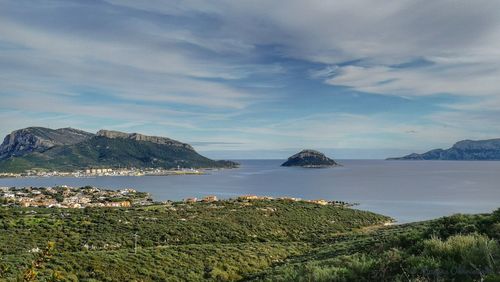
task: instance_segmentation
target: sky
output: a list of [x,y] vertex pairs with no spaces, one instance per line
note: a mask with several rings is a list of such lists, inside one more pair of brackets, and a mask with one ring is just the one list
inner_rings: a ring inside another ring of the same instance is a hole
[[458,140],[500,138],[500,1],[385,1],[263,0],[241,1],[112,0],[52,1],[0,0],[0,134],[5,135],[16,129],[32,126],[56,128],[71,127],[95,132],[101,128],[168,137],[192,144],[200,152],[212,158],[284,158],[298,150],[308,148],[321,150],[336,158],[382,158],[449,147]]

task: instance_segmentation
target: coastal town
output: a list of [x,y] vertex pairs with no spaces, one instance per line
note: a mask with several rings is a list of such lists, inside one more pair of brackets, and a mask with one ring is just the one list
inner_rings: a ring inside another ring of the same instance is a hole
[[57,208],[75,208],[98,207],[127,207],[149,205],[153,203],[150,193],[141,192],[128,188],[115,191],[88,186],[77,188],[63,185],[54,187],[25,187],[21,188],[9,187],[0,187],[0,206],[40,207]]
[[234,201],[245,202],[247,203],[253,201],[279,201],[298,202],[302,202],[315,204],[320,205],[332,205],[346,207],[353,206],[357,204],[343,202],[345,201],[328,201],[324,199],[307,200],[299,198],[291,197],[275,197],[267,196],[247,195],[243,195],[238,197],[234,199],[222,200],[218,200],[216,196],[212,195],[204,197],[200,199],[196,198],[188,198],[184,199],[184,203],[208,202],[227,201]]
[[[139,192],[134,189],[129,188],[117,190],[111,190],[88,186],[76,188],[64,185],[52,187],[0,187],[0,206],[38,207],[55,208],[76,208],[99,207],[119,207],[126,208],[136,206],[144,206],[163,203],[154,202],[150,194],[145,192]],[[331,205],[346,207],[355,205],[342,201],[328,201],[323,199],[311,200],[304,200],[299,198],[287,197],[277,197],[250,195],[245,195],[229,199],[219,199],[214,195],[208,195],[199,199],[194,197],[186,198],[180,202],[187,204],[199,203],[235,202],[249,203],[253,201],[275,201],[302,202],[320,205],[324,206]],[[173,201],[166,201],[162,204],[169,204]]]
[[[165,204],[170,205],[173,201],[157,202],[153,201],[150,193],[144,192],[139,192],[134,189],[128,188],[117,190],[110,190],[90,186],[80,187],[71,187],[63,185],[52,187],[24,187],[20,188],[12,187],[0,187],[0,206],[36,207],[55,208],[62,208],[117,207],[126,208],[138,206],[145,206],[157,204]],[[342,201],[328,201],[323,199],[311,200],[304,200],[299,198],[289,197],[277,197],[250,195],[245,195],[234,198],[226,199],[219,199],[214,195],[208,195],[199,199],[195,197],[186,198],[180,202],[186,204],[203,203],[230,202],[239,202],[244,204],[251,204],[252,201],[275,201],[302,202],[320,205],[331,205],[343,207],[353,206],[353,204]]]
[[206,174],[205,170],[190,168],[181,168],[179,167],[174,169],[154,168],[111,168],[103,167],[101,168],[90,168],[69,172],[63,171],[35,170],[37,169],[30,170],[20,173],[0,172],[0,178],[34,177],[76,177],[80,178],[106,176],[157,176],[180,175],[201,175]]

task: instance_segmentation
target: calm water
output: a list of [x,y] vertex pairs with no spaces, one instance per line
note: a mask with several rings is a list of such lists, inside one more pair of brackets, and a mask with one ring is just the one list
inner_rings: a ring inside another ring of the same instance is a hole
[[438,217],[460,212],[465,213],[489,212],[500,206],[500,162],[418,161],[348,160],[340,161],[345,166],[328,169],[280,168],[282,160],[240,160],[241,168],[237,169],[210,172],[210,175],[193,176],[110,177],[84,178],[42,178],[0,179],[0,186],[42,186],[61,185],[80,186],[89,185],[108,188],[123,188],[128,187],[151,193],[156,200],[178,200],[188,197],[201,197],[212,194],[224,198],[247,194],[299,197],[305,199],[313,199],[322,198],[330,200],[341,200],[360,203],[359,209],[369,210],[391,216],[401,223]]

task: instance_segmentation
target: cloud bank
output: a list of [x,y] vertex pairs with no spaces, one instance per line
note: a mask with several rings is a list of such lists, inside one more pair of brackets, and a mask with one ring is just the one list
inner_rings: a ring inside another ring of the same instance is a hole
[[0,130],[5,134],[14,129],[32,125],[81,127],[92,131],[102,127],[164,135],[196,143],[200,150],[223,150],[229,143],[232,150],[269,150],[287,147],[345,148],[422,150],[451,143],[462,138],[488,138],[500,136],[500,129],[496,123],[500,115],[500,22],[498,1],[397,1],[393,2],[353,1],[148,1],[117,0],[99,1],[7,1],[1,1],[0,18],[0,115],[4,117]]

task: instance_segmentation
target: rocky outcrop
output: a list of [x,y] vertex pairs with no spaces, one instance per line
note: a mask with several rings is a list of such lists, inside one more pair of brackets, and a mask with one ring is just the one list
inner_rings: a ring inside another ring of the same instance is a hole
[[435,149],[422,154],[413,153],[403,157],[395,158],[390,158],[387,160],[500,160],[500,139],[491,139],[487,140],[480,140],[476,141],[470,140],[465,140],[457,142],[450,149]]
[[184,143],[168,138],[164,137],[150,136],[145,135],[136,133],[126,133],[117,131],[107,130],[99,130],[96,135],[99,136],[113,139],[114,138],[130,139],[131,140],[150,142],[158,144],[185,148],[186,149],[194,150],[192,146],[188,144]]
[[339,164],[334,161],[334,160],[327,157],[322,153],[314,150],[304,150],[288,158],[286,162],[281,165],[286,167],[295,166],[311,168],[318,168],[338,166]]
[[95,136],[91,133],[71,128],[52,129],[40,127],[29,127],[20,130],[16,130],[6,136],[3,142],[0,146],[0,159],[6,159],[12,157],[25,155],[34,152],[42,152],[52,147],[60,145],[69,145],[81,142]]

